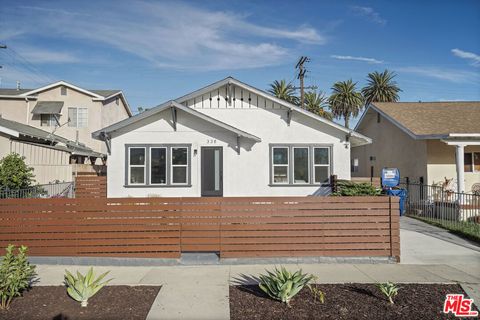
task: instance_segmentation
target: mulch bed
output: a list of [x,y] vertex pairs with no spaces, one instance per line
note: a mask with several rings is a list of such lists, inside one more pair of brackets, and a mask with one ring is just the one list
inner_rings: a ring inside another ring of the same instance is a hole
[[112,319],[125,319],[144,320],[149,312],[151,306],[161,287],[157,286],[106,286],[99,291],[96,295],[89,299],[87,308],[80,307],[80,303],[69,297],[64,286],[36,286],[28,291],[24,292],[23,296],[15,298],[12,302],[10,310],[0,310],[0,319],[13,319],[17,320],[21,319],[30,320],[67,320],[86,319],[90,320],[97,319],[107,320]]
[[279,301],[273,300],[266,296],[256,285],[236,286],[230,286],[230,312],[231,320],[272,319],[287,319],[291,320],[306,319],[367,319],[371,320],[380,319],[458,319],[451,314],[446,315],[442,313],[446,293],[460,293],[465,294],[459,285],[453,284],[398,284],[401,288],[392,305],[382,295],[374,284],[323,284],[316,287],[325,293],[325,303],[323,304],[314,299],[309,289],[305,288],[290,301],[291,308]]

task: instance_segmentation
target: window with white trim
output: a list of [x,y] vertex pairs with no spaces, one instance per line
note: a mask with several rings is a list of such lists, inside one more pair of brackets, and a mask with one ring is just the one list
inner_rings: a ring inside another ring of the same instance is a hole
[[310,182],[309,157],[309,147],[293,147],[293,184],[307,184]]
[[167,185],[167,147],[151,147],[150,150],[150,184],[156,184]]
[[171,147],[171,184],[187,184],[188,180],[188,148],[184,147]]
[[298,144],[293,144],[291,145],[270,145],[271,158],[270,169],[270,181],[271,185],[319,185],[328,184],[330,180],[332,164],[331,161],[331,146]]
[[314,147],[313,149],[314,154],[313,158],[314,178],[314,183],[328,183],[330,178],[330,148],[324,147]]
[[88,108],[69,107],[68,110],[68,121],[69,119],[68,126],[71,127],[82,128],[86,128],[88,125]]
[[289,184],[289,147],[272,147],[272,175],[273,179],[272,184]]
[[128,149],[128,168],[129,184],[136,185],[141,185],[145,184],[146,178],[146,156],[145,158],[146,151],[146,147],[132,147]]

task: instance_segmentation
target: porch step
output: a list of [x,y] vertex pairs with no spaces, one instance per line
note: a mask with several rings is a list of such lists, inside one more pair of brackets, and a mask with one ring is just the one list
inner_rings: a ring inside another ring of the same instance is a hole
[[217,253],[213,252],[191,252],[187,253],[183,253],[181,254],[180,263],[182,265],[218,265],[219,263],[219,256]]

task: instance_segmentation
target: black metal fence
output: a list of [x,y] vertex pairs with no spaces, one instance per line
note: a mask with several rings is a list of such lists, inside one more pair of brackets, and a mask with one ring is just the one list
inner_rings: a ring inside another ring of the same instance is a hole
[[24,189],[12,190],[0,190],[0,199],[11,198],[75,198],[74,186],[74,182],[62,182],[60,183],[39,185],[33,186],[29,188]]
[[405,204],[406,214],[412,216],[431,222],[433,222],[450,229],[460,230],[480,237],[480,195],[475,194],[459,193],[443,186],[428,185],[421,183],[404,183],[400,186],[407,190],[407,194]]

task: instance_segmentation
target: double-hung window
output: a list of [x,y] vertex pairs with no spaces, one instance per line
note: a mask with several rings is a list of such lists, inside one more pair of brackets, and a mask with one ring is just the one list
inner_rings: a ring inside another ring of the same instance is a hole
[[145,184],[146,178],[146,147],[133,147],[128,149],[128,178],[129,184],[136,185],[141,185]]
[[273,179],[272,184],[289,184],[289,147],[272,147],[272,175]]
[[330,149],[325,147],[313,147],[314,156],[314,160],[313,164],[314,172],[314,183],[328,183],[330,175]]
[[151,147],[150,150],[150,184],[158,184],[163,185],[167,184],[167,147]]
[[171,184],[187,184],[188,180],[188,149],[185,147],[171,147]]
[[318,145],[293,144],[291,145],[274,145],[270,147],[271,157],[270,169],[271,173],[271,179],[270,183],[273,185],[320,185],[329,183],[331,172],[331,147]]
[[88,125],[88,110],[89,109],[85,108],[70,107],[69,109],[68,107],[68,117],[69,121],[68,126],[71,127],[82,128],[86,128]]

